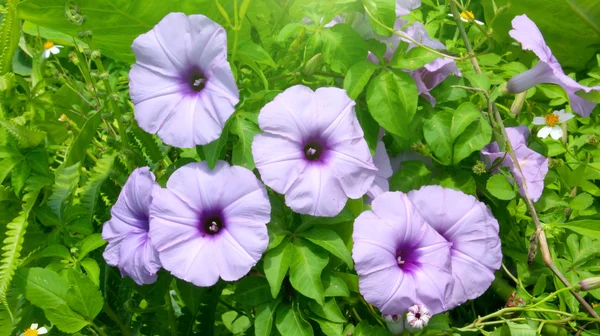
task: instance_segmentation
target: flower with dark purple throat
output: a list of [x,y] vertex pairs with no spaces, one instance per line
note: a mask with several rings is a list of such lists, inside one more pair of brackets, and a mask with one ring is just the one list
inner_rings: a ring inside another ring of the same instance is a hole
[[226,121],[234,111],[239,99],[239,93],[227,57],[227,41],[226,32],[221,26],[202,15],[187,16],[182,13],[169,13],[150,32],[140,35],[133,43],[132,48],[136,56],[136,62],[129,73],[131,98],[135,106],[135,117],[140,127],[150,133],[157,133],[165,143],[174,146],[188,148],[209,143],[219,138]]
[[523,92],[539,84],[545,83],[559,85],[565,90],[570,100],[570,104],[573,111],[583,117],[588,117],[596,105],[578,96],[575,92],[582,91],[588,93],[592,91],[600,91],[600,86],[588,87],[581,85],[565,74],[559,62],[553,55],[536,24],[525,15],[515,16],[512,22],[513,29],[509,32],[510,36],[522,44],[522,49],[533,51],[539,59],[539,62],[531,69],[515,76],[508,81],[507,90],[512,93],[518,93]]
[[450,250],[454,283],[451,298],[446,301],[446,308],[451,309],[469,300],[481,296],[489,287],[494,279],[494,272],[500,268],[502,261],[502,255],[498,222],[484,203],[480,202],[474,197],[455,190],[438,186],[425,186],[418,190],[409,192],[408,197],[426,222],[452,245]]
[[428,308],[424,305],[420,304],[417,304],[410,307],[406,315],[406,329],[411,333],[415,333],[420,331],[427,326],[429,321],[431,317],[431,314]]
[[256,166],[265,184],[277,192],[285,195],[285,203],[296,212],[316,216],[333,217],[341,211],[349,198],[361,198],[371,186],[377,171],[354,110],[355,102],[351,100],[343,89],[335,88],[320,88],[315,91],[301,85],[290,87],[262,108],[258,118],[259,124],[264,133],[255,136],[252,146],[252,150]]
[[[521,195],[524,195],[524,185],[526,183],[529,195],[533,201],[537,201],[541,197],[544,187],[544,179],[548,171],[548,165],[549,159],[527,147],[527,138],[530,132],[528,128],[524,125],[516,127],[509,127],[505,129],[523,174],[519,170],[515,165],[511,157],[505,152],[500,151],[497,141],[489,144],[481,150],[481,158],[488,168],[493,167],[497,159],[503,159],[499,166],[508,167],[520,188]],[[497,168],[493,173],[498,173]]]
[[175,276],[198,286],[212,286],[221,278],[226,281],[235,281],[244,276],[260,259],[268,244],[268,237],[266,224],[270,219],[270,205],[265,188],[249,169],[237,166],[231,166],[223,161],[218,161],[212,171],[205,162],[191,163],[180,168],[169,178],[166,189],[156,191],[150,211],[150,237],[158,252],[163,266]]
[[447,310],[446,302],[451,298],[453,282],[450,254],[450,243],[429,226],[405,194],[398,192],[386,192],[376,197],[372,203],[372,211],[365,211],[355,220],[353,236],[354,245],[352,253],[359,279],[359,289],[365,300],[378,308],[384,314],[403,314],[416,302],[422,302],[431,308],[433,314]]
[[391,315],[383,314],[382,317],[389,331],[394,335],[400,335],[403,333],[404,329],[404,323],[403,316],[401,315]]
[[161,267],[157,251],[148,238],[149,224],[149,209],[152,199],[153,190],[161,188],[155,182],[155,178],[148,167],[136,169],[129,177],[120,194],[117,201],[111,209],[111,219],[104,224],[102,231],[102,237],[108,244],[103,254],[107,264],[118,267],[122,276],[129,276],[139,285],[154,283],[157,278],[156,274]]

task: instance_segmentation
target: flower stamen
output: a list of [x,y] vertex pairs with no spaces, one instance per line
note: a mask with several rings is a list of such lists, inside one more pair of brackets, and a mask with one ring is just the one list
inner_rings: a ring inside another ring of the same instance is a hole
[[43,44],[43,48],[46,50],[51,49],[54,45],[55,44],[51,41],[48,41]]
[[464,11],[460,14],[461,18],[462,18],[466,20],[472,21],[476,18],[475,17],[472,11]]
[[397,262],[399,266],[401,266],[405,264],[405,261],[401,259],[403,258],[400,256],[397,257]]
[[556,126],[559,122],[559,115],[552,113],[545,115],[545,121],[548,126],[552,127]]
[[220,229],[218,225],[215,221],[214,221],[213,220],[208,228],[212,233],[217,233],[221,230]]

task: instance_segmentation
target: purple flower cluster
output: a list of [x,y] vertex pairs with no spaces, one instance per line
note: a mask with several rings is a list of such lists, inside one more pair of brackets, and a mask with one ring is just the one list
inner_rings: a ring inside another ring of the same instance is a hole
[[427,186],[404,195],[400,192],[386,192],[376,197],[372,203],[372,211],[365,211],[355,221],[353,237],[354,242],[353,257],[359,278],[359,288],[366,301],[379,308],[384,315],[403,315],[413,304],[425,305],[433,315],[455,307],[482,294],[490,285],[494,278],[494,273],[501,265],[502,258],[497,222],[487,207],[473,197],[458,191],[437,186]]

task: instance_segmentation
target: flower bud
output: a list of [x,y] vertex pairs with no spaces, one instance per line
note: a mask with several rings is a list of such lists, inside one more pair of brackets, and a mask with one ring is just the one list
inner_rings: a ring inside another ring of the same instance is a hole
[[600,142],[597,136],[595,135],[589,135],[587,138],[587,143],[590,145],[594,146],[598,146],[598,145]]
[[69,61],[74,64],[77,65],[79,64],[79,59],[74,51],[70,51],[72,52],[69,52],[68,57]]
[[431,317],[431,313],[426,306],[418,304],[410,307],[406,316],[406,328],[410,333],[414,333],[419,332],[426,327]]
[[477,175],[481,175],[487,172],[486,167],[484,162],[478,160],[474,166],[472,168],[473,173]]
[[96,59],[101,57],[101,52],[99,50],[95,50],[91,52],[90,57],[92,60],[95,59]]
[[404,329],[404,322],[402,316],[403,315],[389,315],[383,314],[383,318],[386,324],[389,331],[394,335],[399,335],[403,333]]
[[320,67],[322,63],[322,54],[320,53],[315,55],[311,58],[311,59],[307,61],[304,67],[303,71],[305,75],[311,75],[315,73]]
[[600,288],[600,277],[594,277],[592,278],[585,279],[581,281],[580,281],[579,285],[581,286],[581,290],[586,291],[587,291]]

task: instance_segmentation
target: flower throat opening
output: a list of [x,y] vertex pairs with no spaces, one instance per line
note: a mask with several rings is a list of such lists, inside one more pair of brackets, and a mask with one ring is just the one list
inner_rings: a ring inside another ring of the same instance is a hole
[[187,79],[190,89],[195,92],[199,92],[203,90],[206,84],[206,78],[200,69],[196,68],[192,68],[194,69],[191,69]]
[[311,161],[315,161],[320,159],[323,152],[323,146],[319,143],[315,141],[310,141],[310,142],[306,144],[303,150],[304,153],[307,160]]
[[209,235],[214,235],[219,233],[223,227],[223,222],[220,216],[211,216],[205,219],[204,219],[202,224],[204,233],[208,234]]

